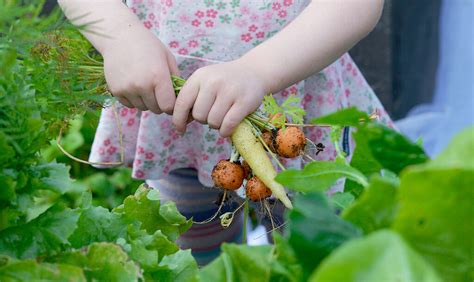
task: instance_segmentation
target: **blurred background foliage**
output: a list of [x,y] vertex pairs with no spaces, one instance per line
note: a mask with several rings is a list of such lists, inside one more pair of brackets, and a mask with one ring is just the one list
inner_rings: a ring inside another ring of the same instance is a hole
[[[122,203],[125,197],[134,193],[137,188],[142,182],[131,178],[131,168],[123,168],[99,169],[92,166],[75,161],[64,155],[59,149],[56,140],[47,148],[43,149],[42,153],[46,161],[50,161],[55,160],[60,163],[63,163],[71,167],[70,176],[77,181],[75,183],[79,190],[88,190],[92,192],[93,205],[105,207],[111,209]],[[61,143],[62,147],[69,153],[76,157],[84,160],[88,159],[100,113],[98,112],[89,112],[82,116],[72,121],[68,131],[63,137]]]

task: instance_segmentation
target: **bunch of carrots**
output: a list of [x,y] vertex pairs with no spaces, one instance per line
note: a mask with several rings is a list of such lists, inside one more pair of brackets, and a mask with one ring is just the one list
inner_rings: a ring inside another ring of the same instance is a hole
[[[284,127],[273,122],[279,117],[284,115],[282,114],[260,119],[265,122],[264,126],[260,127],[251,122],[251,118],[246,119],[239,125],[231,136],[232,142],[238,153],[232,155],[231,159],[227,160],[222,160],[213,168],[212,177],[216,187],[228,190],[235,190],[240,188],[246,180],[245,186],[246,196],[253,201],[261,201],[273,195],[277,198],[288,208],[292,208],[291,200],[289,200],[283,187],[278,183],[274,179],[277,173],[267,153],[274,157],[279,162],[276,156],[287,158],[294,158],[303,155],[307,140],[302,130],[298,127],[294,126]],[[243,162],[239,161],[238,155],[242,156]]]
[[[231,136],[233,151],[229,159],[220,161],[213,169],[212,176],[215,186],[225,190],[237,190],[245,183],[246,196],[253,201],[261,201],[272,195],[281,201],[287,208],[292,209],[292,204],[283,186],[275,181],[277,172],[271,160],[272,157],[281,169],[285,169],[278,157],[289,158],[294,158],[303,154],[308,141],[301,129],[305,112],[298,105],[299,99],[292,95],[282,105],[278,105],[272,95],[267,95],[264,100],[264,107],[246,117],[236,129]],[[45,41],[38,43],[31,52],[46,65],[52,66],[57,75],[69,85],[72,80],[76,80],[73,91],[84,91],[99,96],[108,94],[104,76],[102,59],[88,42],[76,33],[71,35],[65,32],[53,31],[45,36]],[[176,96],[186,82],[182,77],[171,76]]]

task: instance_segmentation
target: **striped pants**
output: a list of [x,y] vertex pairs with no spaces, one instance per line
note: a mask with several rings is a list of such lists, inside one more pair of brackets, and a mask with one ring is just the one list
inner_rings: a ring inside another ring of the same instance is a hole
[[[178,209],[186,218],[193,218],[193,221],[198,222],[211,218],[216,212],[220,203],[219,198],[221,191],[214,188],[204,187],[198,180],[196,171],[192,169],[179,169],[171,172],[166,178],[158,180],[147,180],[149,186],[159,190],[161,199],[165,201],[171,201],[175,202]],[[195,224],[186,232],[178,238],[177,243],[182,249],[191,249],[192,253],[199,265],[205,265],[219,255],[220,251],[220,245],[224,242],[229,242],[242,243],[242,237],[243,215],[241,210],[234,215],[234,219],[231,225],[225,229],[221,226],[219,217],[208,223],[200,225]],[[235,210],[239,204],[234,195],[222,208],[221,214],[226,212]]]

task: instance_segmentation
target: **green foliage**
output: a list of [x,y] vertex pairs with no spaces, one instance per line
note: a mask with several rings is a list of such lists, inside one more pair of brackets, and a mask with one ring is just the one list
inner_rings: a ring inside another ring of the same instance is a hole
[[[110,211],[104,208],[87,205],[83,208],[71,209],[64,209],[54,206],[37,218],[24,225],[12,227],[4,230],[0,233],[0,253],[17,259],[32,258],[41,258],[49,263],[37,267],[62,267],[62,265],[73,265],[83,268],[87,279],[114,280],[121,278],[125,281],[136,280],[137,273],[141,272],[152,277],[178,277],[188,275],[183,273],[194,273],[192,269],[197,269],[194,260],[190,261],[189,254],[180,253],[174,256],[178,249],[174,241],[177,235],[185,231],[189,226],[189,221],[179,214],[173,204],[162,205],[155,191],[142,187],[135,194],[126,198],[124,205],[134,208],[119,208],[115,211]],[[148,226],[149,218],[135,215],[149,215],[150,210],[154,213],[153,218],[163,218],[158,222]],[[87,247],[89,252],[85,255],[80,251],[75,251]]]
[[[399,232],[412,246],[430,262],[447,281],[467,281],[474,279],[474,263],[472,255],[474,254],[474,231],[472,205],[474,201],[474,169],[468,167],[464,168],[455,167],[451,168],[448,162],[444,168],[437,167],[421,166],[405,172],[402,176],[399,196],[400,208],[392,227]],[[438,166],[435,161],[433,165]]]
[[436,274],[432,267],[417,253],[410,248],[397,233],[387,230],[381,230],[366,237],[352,240],[334,252],[326,259],[308,281],[392,281],[433,282],[442,280]]
[[2,265],[0,265],[0,280],[8,282],[13,281],[24,281],[43,280],[66,281],[87,281],[81,268],[66,264],[59,264],[39,263],[34,260],[22,260],[18,261],[5,258],[7,261]]
[[[360,192],[360,197],[354,200],[350,192],[336,194],[336,198],[330,200],[320,193],[297,194],[294,203],[294,209],[287,214],[287,232],[284,237],[276,236],[273,250],[262,247],[232,246],[231,250],[226,248],[220,257],[201,271],[201,281],[237,281],[241,277],[252,279],[247,276],[249,272],[257,274],[260,281],[306,281],[310,276],[310,281],[442,281],[472,281],[474,273],[472,256],[474,232],[472,223],[473,176],[471,156],[465,152],[471,152],[474,136],[471,129],[461,133],[437,159],[430,161],[415,156],[418,149],[403,141],[393,132],[378,129],[368,130],[364,140],[387,140],[387,148],[391,146],[389,141],[397,140],[392,146],[411,147],[415,155],[406,165],[400,177],[390,171],[394,166],[391,162],[375,160],[380,169],[370,180],[370,185]],[[344,209],[341,217],[334,213],[334,209]],[[380,134],[394,137],[393,139],[386,137],[380,138]],[[318,179],[305,182],[309,186]],[[281,177],[286,177],[284,172]]]
[[226,244],[222,246],[223,253],[219,258],[203,269],[200,274],[200,281],[269,281],[271,274],[271,269],[270,258],[272,255],[272,246],[261,246],[253,247],[241,245]]
[[373,123],[368,123],[358,127],[354,137],[357,145],[357,149],[352,157],[351,166],[359,170],[366,175],[377,174],[383,169],[391,171],[397,174],[401,172],[405,167],[426,162],[428,159],[422,148],[397,132],[384,126]]
[[[83,159],[87,159],[97,120],[99,105],[104,101],[103,74],[100,70],[92,73],[98,77],[92,82],[84,80],[80,73],[83,60],[95,66],[102,65],[100,57],[77,31],[63,22],[58,11],[47,17],[40,16],[41,3],[24,5],[24,1],[0,0],[0,134],[0,267],[0,281],[60,280],[65,281],[282,281],[348,281],[356,280],[417,281],[470,281],[474,280],[473,247],[474,230],[472,225],[474,129],[468,129],[457,137],[444,153],[434,160],[428,160],[421,147],[393,130],[367,120],[367,115],[353,108],[311,121],[315,123],[331,125],[335,129],[331,137],[336,142],[343,126],[354,126],[357,146],[350,165],[341,158],[334,162],[312,162],[301,171],[288,170],[279,175],[277,180],[300,193],[296,195],[293,210],[287,213],[284,235],[274,234],[274,246],[223,245],[220,257],[200,271],[189,250],[181,251],[175,243],[176,238],[190,227],[191,222],[180,214],[173,203],[160,203],[159,194],[130,179],[130,169],[102,171],[71,161],[62,155],[56,143],[60,127],[66,131],[61,143],[66,150]],[[302,123],[304,114],[296,97],[291,96],[280,107],[271,96],[265,99],[264,108],[268,114],[285,113],[279,120],[283,123],[288,116],[295,123]],[[346,178],[346,190],[329,198],[322,194],[340,178]],[[174,79],[176,83],[182,86],[183,81]]]
[[313,270],[325,257],[342,244],[347,241],[360,236],[362,232],[355,226],[337,216],[331,208],[326,198],[320,193],[313,193],[315,194],[299,195],[298,194],[294,202],[294,209],[288,214],[289,228],[289,243],[293,249],[304,271],[304,278],[310,275]]
[[152,281],[175,282],[192,282],[197,281],[198,266],[196,262],[192,256],[190,250],[184,251],[180,250],[170,255],[165,256],[159,265],[159,269],[146,275],[145,278]]
[[352,107],[350,108],[344,109],[335,113],[327,115],[322,117],[314,118],[310,122],[314,124],[319,124],[337,126],[347,126],[360,127],[361,122],[368,119],[368,115],[365,113],[358,110],[357,108]]
[[371,181],[370,185],[358,200],[358,201],[348,208],[342,215],[344,219],[349,221],[358,226],[367,234],[377,230],[390,227],[397,210],[397,185],[379,176],[375,176]]
[[354,181],[364,186],[368,185],[366,177],[357,170],[350,166],[345,161],[337,160],[332,162],[328,161],[314,161],[306,165],[303,170],[289,169],[279,174],[276,178],[277,181],[291,189],[300,192],[307,192],[324,191],[334,185],[337,180],[345,177]]
[[263,111],[270,116],[274,117],[272,123],[277,126],[283,126],[288,118],[290,120],[296,124],[303,124],[303,120],[305,115],[304,109],[299,105],[301,98],[294,95],[290,95],[280,106],[272,95],[268,95],[264,97],[263,104]]
[[11,227],[0,232],[0,253],[4,255],[8,255],[15,258],[34,258],[38,256],[45,256],[54,254],[60,251],[64,245],[68,244],[68,238],[75,229],[78,216],[78,212],[70,209],[62,209],[58,207],[53,207],[35,219],[23,225]]
[[335,208],[338,209],[344,210],[350,206],[354,202],[355,198],[351,193],[347,192],[337,192],[331,196],[330,201]]
[[469,127],[464,130],[454,138],[448,147],[439,155],[431,162],[427,164],[431,167],[448,168],[457,168],[474,169],[474,162],[472,158],[474,155],[474,127]]
[[86,254],[76,252],[77,256],[74,261],[71,261],[71,264],[75,264],[83,268],[86,276],[88,280],[111,281],[138,281],[140,268],[128,259],[127,253],[124,252],[121,247],[110,243],[93,243],[88,248]]

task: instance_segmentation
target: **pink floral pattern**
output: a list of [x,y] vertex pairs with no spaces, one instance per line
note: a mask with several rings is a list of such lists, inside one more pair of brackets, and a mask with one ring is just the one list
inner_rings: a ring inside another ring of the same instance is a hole
[[[237,58],[255,46],[270,38],[295,18],[311,0],[283,0],[267,1],[233,0],[129,0],[128,5],[148,29],[154,32],[175,55],[183,76],[187,77],[195,70],[209,63],[199,58],[217,61],[229,61]],[[131,166],[133,170],[133,177],[139,179],[157,179],[175,169],[187,167],[197,168],[199,175],[199,179],[206,186],[212,186],[210,174],[214,165],[221,159],[227,159],[230,154],[230,144],[228,140],[219,136],[216,130],[210,130],[207,126],[192,122],[184,135],[178,134],[172,126],[170,117],[166,115],[156,115],[150,112],[141,112],[134,109],[130,109],[111,101],[117,110],[122,131],[125,166]],[[377,111],[382,115],[381,121],[393,125],[386,112],[348,54],[346,54],[322,71],[276,94],[276,98],[281,101],[293,93],[301,97],[301,106],[306,110],[308,119],[331,113],[343,108],[354,106],[369,113]],[[90,160],[94,162],[119,162],[121,154],[119,131],[113,107],[106,107],[102,113],[92,150]],[[335,158],[335,150],[330,141],[330,131],[326,128],[311,128],[306,131],[308,137],[316,143],[321,143],[326,146],[325,150],[317,155],[313,152],[315,159],[328,160]],[[303,164],[300,158],[285,160],[286,165],[299,168]],[[348,143],[354,145],[353,139]]]

